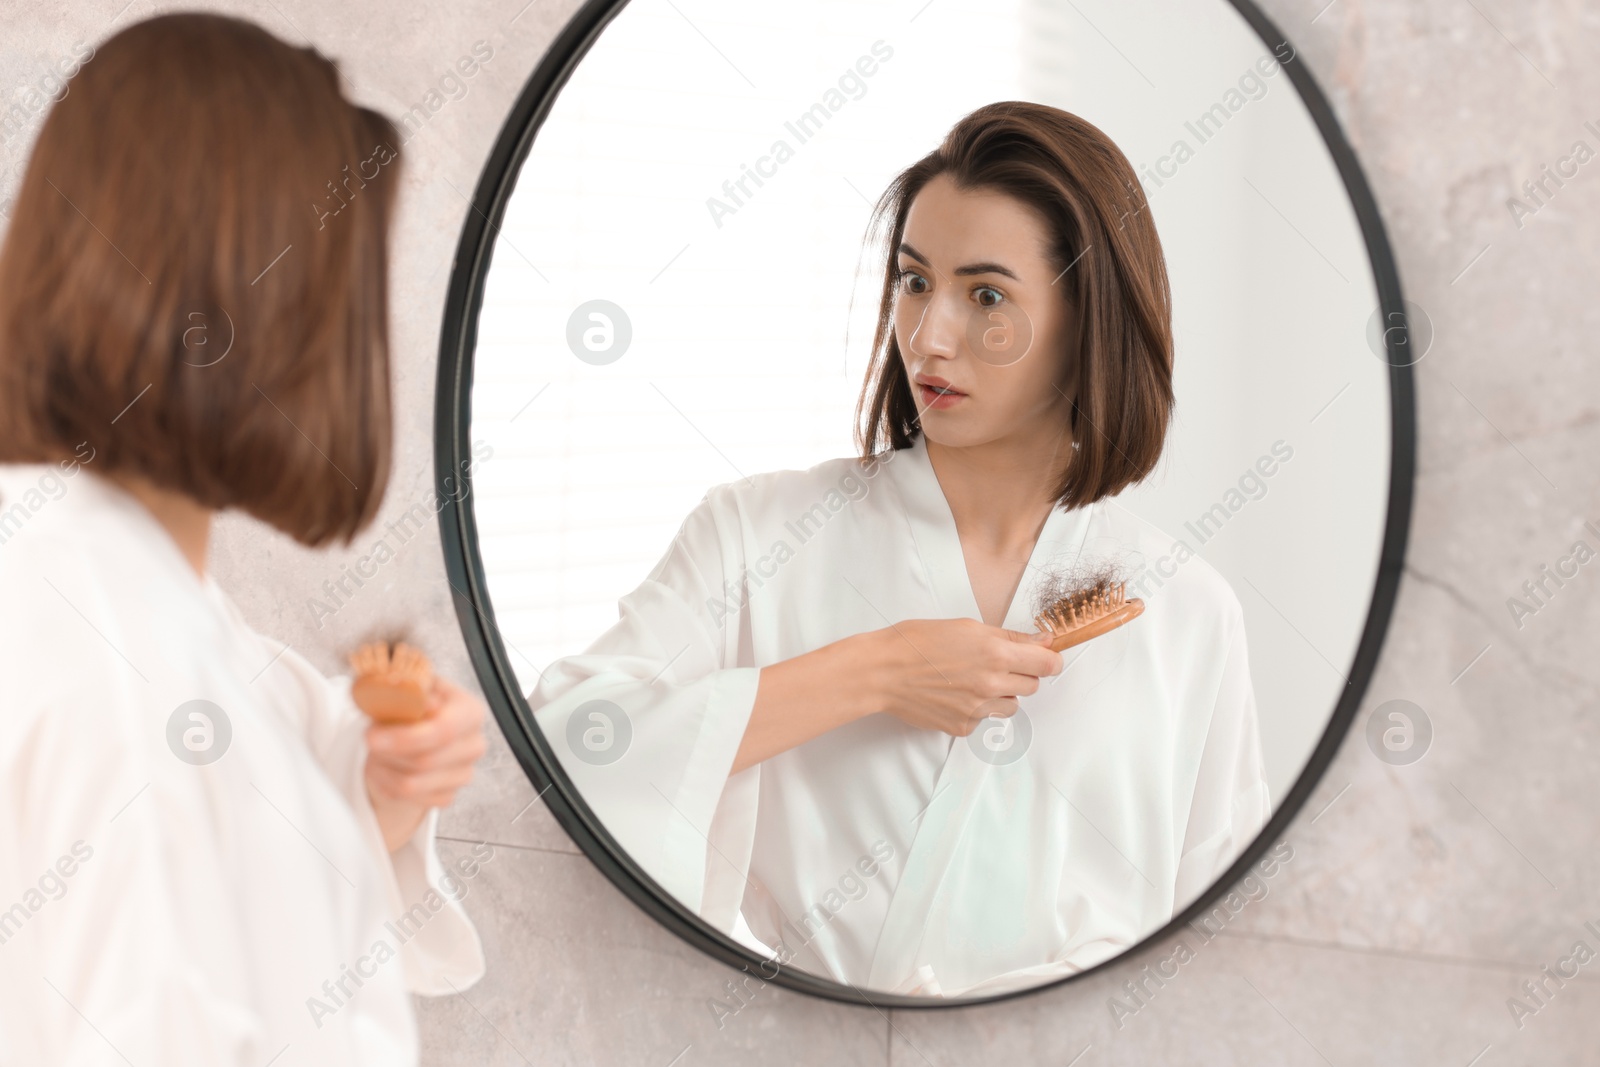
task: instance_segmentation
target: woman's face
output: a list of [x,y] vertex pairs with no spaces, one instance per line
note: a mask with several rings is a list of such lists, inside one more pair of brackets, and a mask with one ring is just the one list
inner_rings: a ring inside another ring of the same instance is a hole
[[1049,450],[1066,435],[1071,393],[1060,390],[1069,337],[1070,315],[1063,287],[1047,255],[1048,225],[1031,206],[996,190],[960,190],[947,175],[939,175],[922,187],[909,208],[896,263],[899,272],[894,301],[894,331],[927,440],[947,447],[967,447],[1018,438]]

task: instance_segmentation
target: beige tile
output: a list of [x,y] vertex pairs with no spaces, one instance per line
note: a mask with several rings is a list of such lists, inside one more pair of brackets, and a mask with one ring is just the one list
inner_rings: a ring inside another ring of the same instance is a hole
[[[1107,977],[1091,976],[1060,988],[998,1005],[931,1013],[895,1012],[892,1067],[1044,1063],[1085,1067],[1163,1063],[1305,1067],[1436,1063],[1490,1067],[1517,1063],[1594,1063],[1597,1053],[1591,1015],[1600,1007],[1599,963],[1591,963],[1561,989],[1551,982],[1552,997],[1519,1027],[1505,1003],[1533,970],[1426,962],[1394,955],[1289,945],[1222,935],[1208,942],[1191,935],[1167,943]],[[1137,1000],[1122,987],[1148,965],[1158,976],[1144,979],[1145,992]],[[1188,945],[1187,963],[1178,958],[1178,940]],[[1600,937],[1588,934],[1590,947],[1600,951]]]
[[[789,1064],[879,1067],[886,1062],[888,1017],[870,1009],[833,1003],[753,982],[737,999],[727,985],[744,975],[691,949],[624,899],[583,857],[500,848],[472,882],[465,904],[485,943],[487,977],[458,997],[418,998],[419,1024],[425,1041],[423,1064],[437,1066],[638,1064],[663,1067],[675,1061],[681,1067],[747,1063],[756,1057]],[[445,844],[442,856],[466,852],[466,846]]]
[[[1298,850],[1280,892],[1242,918],[1245,927],[1258,932],[1444,956],[1527,962],[1539,960],[1572,924],[1600,915],[1600,818],[1600,779],[1592,773],[1600,732],[1585,674],[1598,674],[1593,657],[1560,646],[1600,630],[1600,599],[1575,584],[1532,621],[1548,627],[1548,635],[1514,630],[1502,602],[1517,588],[1510,577],[1491,573],[1509,551],[1472,547],[1473,562],[1451,562],[1448,541],[1436,556],[1422,543],[1415,554],[1417,570],[1435,569],[1427,578],[1406,577],[1385,656],[1355,725],[1316,795],[1288,833]],[[1395,697],[1411,700],[1427,711],[1435,734],[1426,756],[1409,766],[1389,766],[1375,757],[1364,736],[1367,719],[1380,704]],[[1488,530],[1495,504],[1481,503],[1460,529]],[[1443,506],[1425,486],[1422,511]]]

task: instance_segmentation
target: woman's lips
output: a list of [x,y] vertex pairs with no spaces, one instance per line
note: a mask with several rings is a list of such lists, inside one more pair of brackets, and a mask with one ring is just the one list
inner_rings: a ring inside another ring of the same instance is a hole
[[954,389],[944,379],[932,378],[923,379],[919,377],[916,381],[917,392],[923,408],[939,410],[951,408],[965,398],[967,394]]

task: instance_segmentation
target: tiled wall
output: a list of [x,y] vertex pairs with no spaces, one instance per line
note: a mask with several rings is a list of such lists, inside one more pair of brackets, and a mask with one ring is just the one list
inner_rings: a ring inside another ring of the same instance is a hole
[[[605,881],[552,821],[498,736],[472,787],[442,820],[446,851],[485,839],[497,846],[466,899],[488,951],[489,975],[461,996],[417,1002],[427,1065],[505,1064],[698,1065],[750,1062],[833,1065],[1394,1064],[1600,1064],[1600,961],[1530,997],[1519,987],[1571,959],[1578,941],[1600,953],[1600,850],[1599,573],[1587,566],[1519,628],[1506,603],[1599,519],[1600,363],[1593,356],[1600,325],[1600,162],[1585,163],[1520,224],[1506,202],[1583,141],[1600,151],[1600,70],[1600,10],[1583,0],[1270,0],[1265,4],[1332,99],[1380,200],[1409,298],[1427,311],[1438,337],[1417,371],[1421,433],[1410,557],[1386,649],[1360,715],[1397,696],[1423,705],[1436,730],[1429,755],[1409,767],[1383,764],[1354,733],[1287,836],[1293,855],[1268,889],[1211,941],[1185,933],[1187,963],[1140,1004],[1122,989],[1178,947],[1160,944],[1102,975],[1002,1005],[974,1009],[888,1013],[816,1000],[768,986],[720,1027],[707,1004],[734,975],[654,925]],[[362,100],[395,116],[423,98],[459,57],[486,41],[494,58],[410,140],[393,276],[401,444],[383,523],[429,495],[434,373],[442,304],[467,197],[514,96],[575,3],[563,0],[397,5],[360,0],[205,4],[254,19],[292,42],[310,41],[339,60]],[[348,550],[312,554],[247,522],[228,519],[221,526],[214,567],[258,627],[334,669],[343,650],[377,624],[406,621],[456,678],[470,679],[433,528],[414,538],[334,616],[319,618],[308,602],[378,535],[361,536]],[[0,98],[11,109],[56,59],[158,9],[144,0],[68,4],[4,0]],[[1,201],[17,177],[31,126],[4,143]],[[1513,1018],[1509,997],[1534,1010]]]

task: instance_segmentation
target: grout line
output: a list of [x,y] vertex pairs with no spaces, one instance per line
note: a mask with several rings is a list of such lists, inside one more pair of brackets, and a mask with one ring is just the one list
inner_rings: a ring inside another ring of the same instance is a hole
[[486,843],[498,848],[505,848],[523,851],[536,852],[567,856],[586,856],[581,850],[575,848],[563,849],[489,841],[479,838],[467,838],[435,833],[436,840],[470,845],[475,844]]
[[[1521,974],[1537,970],[1544,964],[1532,962],[1514,962],[1409,951],[1405,950],[1353,945],[1277,935],[1262,934],[1222,929],[1216,936],[1275,943],[1368,956],[1379,956],[1429,964],[1458,966],[1482,970],[1511,971]],[[1600,975],[1588,975],[1581,972],[1573,978],[1562,976],[1565,981],[1580,979],[1600,984]]]
[[[1508,961],[1420,952],[1387,948],[1355,945],[1286,936],[1222,929],[1215,936],[1246,941],[1253,941],[1364,956],[1390,958],[1419,963],[1461,967],[1478,970],[1523,973],[1540,969],[1541,963]],[[468,845],[486,843],[500,848],[562,856],[586,858],[586,854],[577,849],[558,849],[436,834],[436,840]],[[892,1020],[886,1020],[886,1066],[894,1067]],[[1600,985],[1600,975],[1585,974],[1580,970],[1579,974],[1566,980]],[[887,1009],[891,1014],[898,1009]]]

